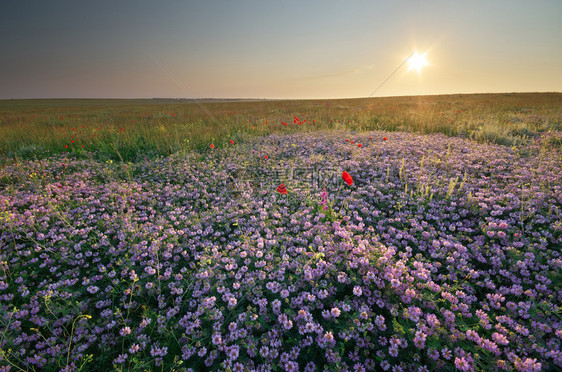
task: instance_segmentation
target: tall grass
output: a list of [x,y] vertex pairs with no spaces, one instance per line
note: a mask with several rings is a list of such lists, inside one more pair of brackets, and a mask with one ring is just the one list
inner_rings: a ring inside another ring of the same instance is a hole
[[[228,146],[230,139],[241,142],[250,137],[282,132],[340,129],[359,131],[378,130],[423,133],[442,133],[449,136],[465,136],[480,142],[491,142],[511,146],[521,144],[546,132],[556,133],[561,131],[562,93],[527,93],[523,94],[489,94],[395,97],[362,99],[273,101],[204,101],[203,105],[213,116],[208,115],[200,106],[192,101],[170,100],[14,100],[0,101],[0,158],[15,158],[43,157],[53,153],[71,152],[80,155],[92,154],[99,159],[117,159],[119,154],[124,160],[135,161],[143,158],[170,154],[183,149],[206,149],[212,142],[215,147]],[[559,137],[553,135],[544,144],[559,146]],[[293,123],[296,116],[302,124]]]

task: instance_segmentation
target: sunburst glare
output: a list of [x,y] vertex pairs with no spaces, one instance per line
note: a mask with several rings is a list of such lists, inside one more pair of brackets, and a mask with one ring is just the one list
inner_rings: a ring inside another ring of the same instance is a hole
[[415,51],[414,55],[411,56],[408,61],[409,65],[409,70],[415,69],[416,70],[420,73],[422,68],[429,65],[428,61],[426,59],[426,54],[421,54]]

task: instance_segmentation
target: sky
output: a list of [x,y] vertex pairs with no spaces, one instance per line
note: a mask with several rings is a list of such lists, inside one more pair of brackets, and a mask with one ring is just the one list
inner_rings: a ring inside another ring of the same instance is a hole
[[[505,92],[561,92],[562,86],[562,0],[387,0],[313,0],[241,0],[171,1],[131,0],[92,1],[76,0],[1,0],[0,8],[0,99],[39,98],[224,98],[317,99],[437,94]],[[401,64],[415,51],[425,55],[429,64],[419,72]]]

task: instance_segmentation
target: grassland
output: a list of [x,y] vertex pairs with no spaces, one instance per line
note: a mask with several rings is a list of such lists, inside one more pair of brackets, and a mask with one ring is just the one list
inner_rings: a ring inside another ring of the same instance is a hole
[[177,100],[10,100],[0,101],[0,156],[4,160],[16,158],[42,158],[52,154],[68,152],[81,156],[92,155],[101,160],[118,160],[131,161],[174,153],[181,150],[204,150],[212,143],[218,148],[228,145],[231,139],[236,142],[274,133],[287,133],[338,130],[361,132],[373,130],[410,132],[423,134],[438,133],[511,146],[518,146],[545,133],[545,146],[562,146],[560,137],[562,109],[562,93],[527,93],[522,94],[486,94],[398,97],[358,99],[281,101],[222,101],[210,100],[197,102]]

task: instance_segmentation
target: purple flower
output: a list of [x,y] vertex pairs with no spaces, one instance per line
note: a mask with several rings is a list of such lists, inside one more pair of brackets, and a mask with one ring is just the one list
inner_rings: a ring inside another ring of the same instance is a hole
[[123,336],[129,335],[131,332],[131,328],[127,326],[128,327],[123,327],[120,331],[120,335]]
[[526,358],[522,360],[516,360],[514,364],[517,370],[522,371],[530,372],[541,371],[542,364],[539,361],[538,363],[536,358]]
[[129,356],[125,353],[126,354],[120,354],[114,361],[114,363],[119,364],[121,364],[125,362],[128,357]]
[[139,326],[140,328],[144,328],[150,324],[152,320],[151,318],[143,318],[143,319],[140,324]]
[[323,340],[325,344],[330,346],[334,346],[336,342],[335,341],[334,336],[332,332],[326,332],[323,337]]
[[509,342],[506,336],[502,334],[495,332],[492,335],[492,339],[497,343],[501,345],[507,345]]
[[167,353],[168,348],[167,347],[163,347],[153,346],[150,351],[150,355],[154,357],[160,356],[163,357],[168,354]]
[[233,345],[228,347],[227,347],[225,351],[228,358],[233,361],[237,359],[239,355],[239,346],[237,345]]
[[454,363],[456,368],[457,368],[462,371],[467,371],[471,370],[471,368],[469,364],[465,358],[464,357],[458,358],[460,357],[456,357]]
[[425,341],[427,337],[427,336],[424,332],[420,331],[417,331],[415,335],[414,342],[414,343],[417,348],[422,349],[425,347]]
[[216,345],[218,345],[222,344],[222,338],[220,333],[213,333],[212,338],[212,343]]
[[305,367],[305,372],[312,372],[316,371],[316,364],[315,366],[314,362],[308,362]]
[[386,329],[385,319],[383,315],[377,315],[375,319],[375,323],[377,326],[381,331],[385,331]]
[[198,352],[197,354],[200,358],[201,357],[205,356],[207,352],[207,348],[205,347],[201,347]]

